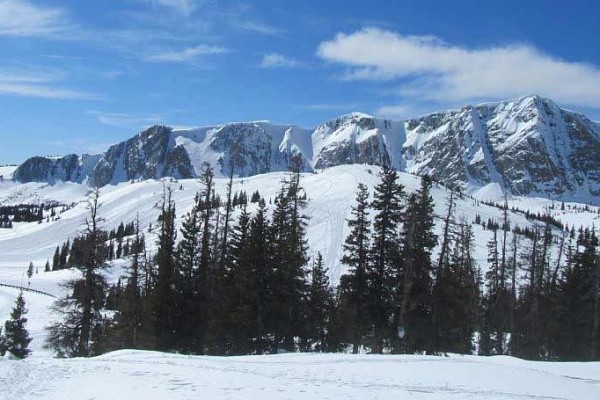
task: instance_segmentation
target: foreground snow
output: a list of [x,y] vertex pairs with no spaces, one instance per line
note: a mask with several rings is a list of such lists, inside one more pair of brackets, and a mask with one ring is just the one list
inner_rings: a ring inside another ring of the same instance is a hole
[[404,399],[597,399],[600,383],[600,363],[558,363],[528,362],[506,357],[485,358],[470,356],[435,357],[425,356],[372,356],[295,354],[272,356],[253,356],[228,358],[185,356],[136,351],[121,351],[91,359],[34,359],[22,361],[0,360],[0,381],[5,380],[0,389],[0,399],[22,399],[163,399]]

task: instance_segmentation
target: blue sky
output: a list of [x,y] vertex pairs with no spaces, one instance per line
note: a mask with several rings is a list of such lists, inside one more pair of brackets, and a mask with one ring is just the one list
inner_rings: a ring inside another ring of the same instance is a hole
[[472,1],[319,1],[103,0],[0,0],[0,164],[17,163],[32,155],[55,155],[73,152],[97,152],[138,132],[141,128],[156,123],[178,126],[200,126],[232,121],[265,120],[311,126],[340,114],[356,111],[397,119],[473,103],[513,98],[534,93],[554,99],[559,105],[582,112],[600,121],[600,8],[595,1]]

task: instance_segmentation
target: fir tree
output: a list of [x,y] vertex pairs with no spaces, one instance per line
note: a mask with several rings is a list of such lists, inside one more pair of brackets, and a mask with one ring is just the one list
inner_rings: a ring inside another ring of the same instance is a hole
[[324,267],[322,253],[317,253],[313,264],[311,276],[311,281],[308,293],[309,294],[308,303],[308,316],[307,320],[309,333],[308,334],[312,350],[319,352],[328,351],[328,330],[329,320],[331,313],[333,294],[329,284],[329,280],[327,274],[328,270]]
[[301,213],[307,202],[302,197],[303,191],[299,180],[300,174],[296,173],[291,176],[289,181],[285,181],[276,197],[270,232],[271,258],[273,269],[272,289],[273,293],[273,302],[269,318],[270,326],[275,338],[275,351],[280,346],[289,351],[293,351],[295,347],[295,338],[300,337],[305,333],[305,303],[307,286],[306,277],[307,252],[306,233],[306,217]]
[[105,301],[107,284],[101,270],[106,267],[105,260],[106,251],[104,241],[108,235],[100,229],[99,225],[102,221],[98,214],[99,208],[99,190],[96,189],[88,203],[89,216],[86,220],[86,226],[81,243],[85,245],[81,249],[81,262],[76,265],[80,273],[80,277],[69,282],[67,286],[72,290],[71,294],[57,301],[55,307],[56,311],[64,315],[63,320],[49,327],[49,333],[47,347],[55,350],[61,356],[87,357],[99,354],[103,351],[102,342],[106,325],[102,311]]
[[400,262],[395,272],[395,281],[397,285],[395,322],[400,335],[404,334],[400,342],[395,340],[394,351],[414,352],[426,350],[430,339],[431,313],[431,298],[433,267],[431,257],[432,252],[437,242],[437,238],[434,232],[434,203],[430,193],[432,184],[431,179],[427,176],[423,176],[420,188],[408,198],[406,210],[403,215],[403,227],[400,239]]
[[399,225],[402,219],[404,187],[398,180],[397,172],[385,164],[380,174],[380,183],[375,187],[372,207],[376,213],[374,218],[371,254],[371,262],[367,271],[367,276],[369,291],[369,297],[368,301],[373,330],[372,351],[376,353],[382,353],[384,349],[384,341],[392,336],[392,323],[394,311],[395,283],[394,272],[397,268],[399,262],[398,241]]
[[54,254],[53,259],[52,270],[55,271],[59,270],[60,268],[60,251],[59,246],[57,246]]
[[353,345],[353,353],[358,353],[360,347],[369,330],[369,311],[367,307],[368,292],[366,276],[369,259],[369,252],[370,222],[368,218],[368,202],[369,194],[366,185],[359,183],[357,190],[356,205],[352,207],[352,219],[346,221],[351,231],[344,243],[344,255],[341,262],[350,268],[347,278],[348,284],[345,291],[347,301],[343,305],[348,308],[344,312],[352,316],[351,333]]
[[175,227],[175,205],[172,199],[171,188],[165,188],[161,206],[161,213],[158,220],[160,228],[157,241],[158,249],[155,258],[155,262],[158,268],[158,272],[154,295],[154,317],[157,345],[157,349],[162,350],[168,350],[172,349],[174,338],[174,318],[175,314],[174,305],[173,283],[174,267],[174,258],[176,234]]
[[10,319],[5,322],[4,329],[4,334],[3,347],[13,355],[20,359],[26,358],[30,353],[28,346],[31,341],[29,334],[26,328],[27,319],[24,315],[28,312],[25,306],[25,302],[22,291],[17,298],[15,305],[11,312]]

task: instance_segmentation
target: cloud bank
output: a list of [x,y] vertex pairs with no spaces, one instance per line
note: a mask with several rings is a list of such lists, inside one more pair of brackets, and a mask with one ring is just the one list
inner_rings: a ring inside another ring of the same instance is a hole
[[590,64],[562,60],[547,54],[531,46],[520,44],[471,49],[446,43],[437,37],[429,36],[408,36],[382,29],[370,28],[347,34],[339,33],[333,39],[319,43],[316,55],[327,61],[345,66],[344,79],[356,80],[397,81],[399,87],[397,94],[404,98],[417,99],[441,103],[461,101],[503,99],[532,94],[548,97],[563,103],[579,106],[600,108],[600,68]]

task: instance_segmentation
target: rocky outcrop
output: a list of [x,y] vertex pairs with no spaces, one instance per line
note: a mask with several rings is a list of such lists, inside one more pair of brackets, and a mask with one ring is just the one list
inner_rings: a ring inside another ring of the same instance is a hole
[[485,104],[442,113],[438,113],[407,121],[406,126],[407,140],[403,147],[403,154],[407,164],[407,171],[417,174],[429,174],[439,181],[470,187],[478,187],[493,183],[497,184],[508,192],[517,195],[537,195],[555,198],[576,198],[580,200],[600,196],[600,160],[596,155],[600,149],[600,125],[591,121],[581,114],[561,109],[549,100],[534,96],[529,96],[517,100],[490,104]]
[[60,158],[40,157],[32,157],[18,167],[13,174],[13,179],[22,182],[34,182],[45,181],[51,183],[62,181],[83,182],[89,174],[89,164],[97,161],[97,157],[86,155],[79,156],[74,154],[70,154]]
[[93,183],[99,186],[114,184],[125,181],[141,179],[158,179],[168,175],[177,178],[191,178],[195,176],[188,154],[184,147],[174,145],[174,139],[172,135],[172,129],[164,126],[154,126],[126,141],[110,147],[93,169]]

